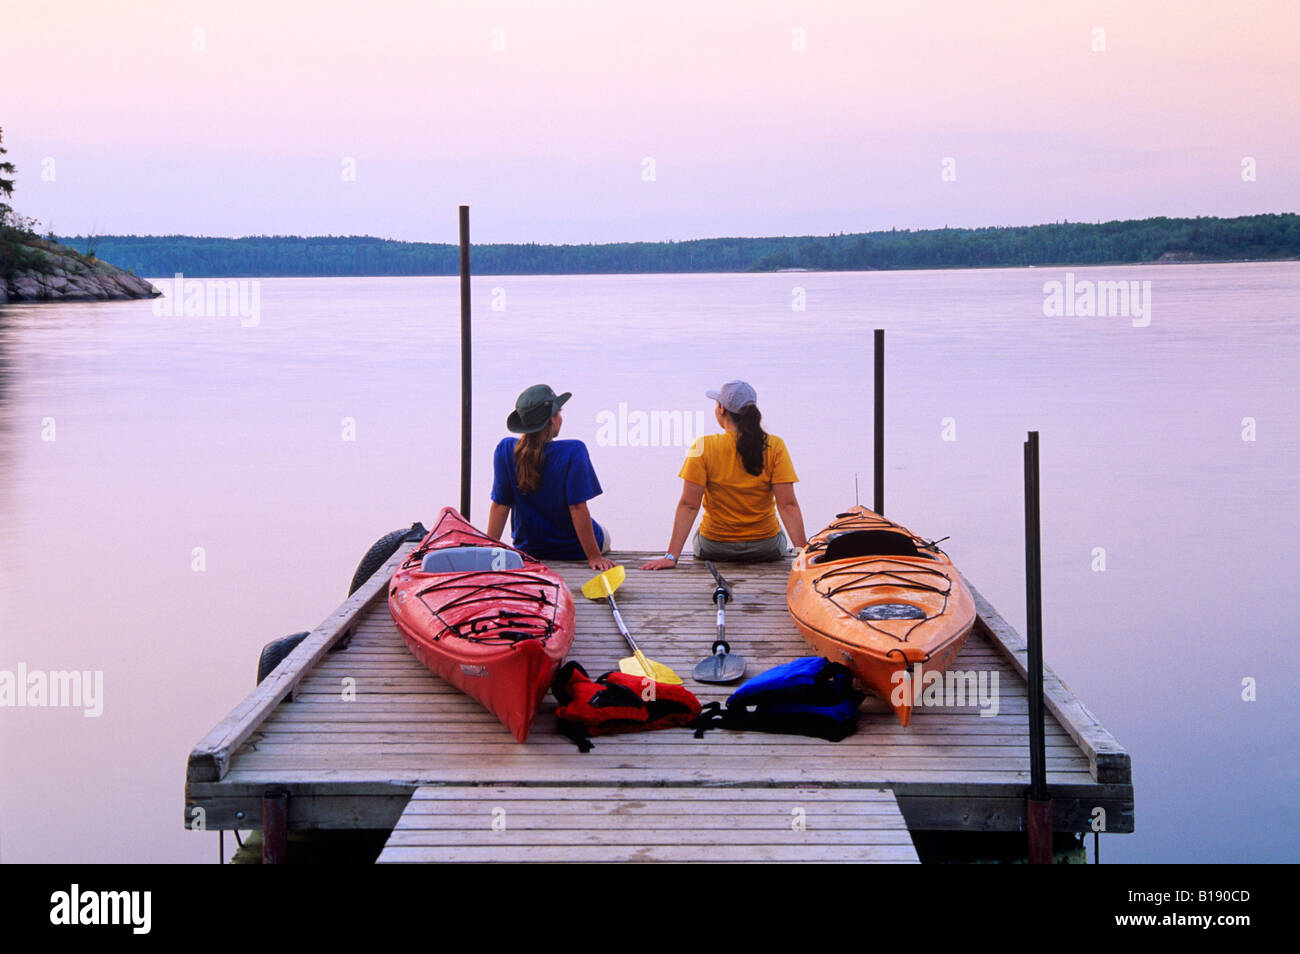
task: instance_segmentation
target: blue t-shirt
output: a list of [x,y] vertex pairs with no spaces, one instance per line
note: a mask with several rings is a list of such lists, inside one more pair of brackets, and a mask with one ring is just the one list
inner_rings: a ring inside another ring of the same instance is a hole
[[[551,440],[543,448],[542,483],[536,492],[527,495],[519,490],[516,478],[514,451],[518,438],[501,439],[494,453],[494,480],[491,495],[493,502],[512,508],[513,546],[538,559],[581,560],[587,558],[575,531],[569,507],[586,501],[602,493],[585,444],[579,440]],[[592,524],[598,547],[604,545],[605,532],[593,519]]]

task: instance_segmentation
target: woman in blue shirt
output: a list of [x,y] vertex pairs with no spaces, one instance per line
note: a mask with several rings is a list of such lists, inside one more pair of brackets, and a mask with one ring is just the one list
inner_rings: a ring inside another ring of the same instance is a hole
[[507,429],[522,437],[501,439],[495,450],[493,463],[494,477],[486,534],[501,540],[507,515],[512,515],[513,546],[539,560],[587,560],[592,570],[603,571],[616,565],[604,555],[610,551],[609,533],[591,518],[586,502],[602,492],[586,447],[581,440],[556,440],[562,424],[561,406],[571,397],[570,391],[558,396],[548,385],[535,385],[522,392],[507,420]]

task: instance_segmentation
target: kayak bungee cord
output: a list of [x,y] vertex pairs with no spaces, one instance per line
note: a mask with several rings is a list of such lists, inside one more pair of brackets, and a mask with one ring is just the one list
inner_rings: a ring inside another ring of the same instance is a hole
[[923,664],[929,662],[931,654],[927,651],[922,659],[910,660],[903,651],[897,647],[893,647],[884,654],[887,659],[894,653],[899,654],[908,673],[911,674],[915,664]]
[[[901,642],[907,642],[913,632],[922,625],[943,615],[946,610],[952,586],[951,578],[939,570],[898,560],[865,557],[851,565],[829,569],[815,581],[815,591],[833,604],[846,615],[866,624],[870,629]],[[840,594],[882,587],[928,592],[941,596],[943,601],[937,613],[923,616],[900,637],[876,625],[872,619],[853,612],[836,598]],[[935,577],[947,585],[939,586],[913,578],[917,576]],[[887,568],[862,570],[862,563],[881,565]]]
[[[503,598],[553,608],[557,605],[555,599],[547,595],[546,588],[557,588],[554,584],[542,577],[533,575],[519,576],[507,582],[471,583],[480,573],[464,573],[438,580],[415,594],[443,627],[445,631],[432,638],[436,641],[449,633],[464,639],[485,644],[517,643],[525,640],[536,639],[544,641],[555,632],[554,616],[536,612],[501,610],[490,616],[473,616],[453,622],[442,616],[445,611],[462,609],[483,603],[498,604]],[[423,598],[430,594],[452,589],[466,589],[465,593],[435,607]],[[523,588],[530,584],[541,586],[540,593]],[[494,631],[486,633],[482,631],[493,627]]]

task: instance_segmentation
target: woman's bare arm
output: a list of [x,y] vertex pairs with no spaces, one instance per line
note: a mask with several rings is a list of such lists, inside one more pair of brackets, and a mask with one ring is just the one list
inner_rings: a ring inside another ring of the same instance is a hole
[[510,513],[510,508],[492,500],[490,505],[486,535],[494,539],[500,540],[504,531],[506,520]]
[[569,509],[576,534],[587,558],[591,569],[603,572],[617,565],[602,555],[595,536],[591,518],[587,504],[584,502],[576,505],[570,505]]
[[791,544],[801,549],[808,545],[802,514],[794,492],[793,483],[777,483],[772,485],[777,507]]
[[642,564],[641,570],[655,570],[675,567],[702,503],[705,486],[683,479],[683,492],[674,513],[673,528],[667,553],[672,554],[673,559],[662,557]]

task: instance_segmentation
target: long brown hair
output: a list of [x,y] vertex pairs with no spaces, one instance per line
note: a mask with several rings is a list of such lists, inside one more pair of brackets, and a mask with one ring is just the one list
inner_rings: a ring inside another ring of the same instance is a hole
[[540,487],[542,480],[542,465],[544,446],[551,440],[553,424],[549,419],[545,426],[539,431],[521,435],[514,448],[514,458],[516,474],[516,483],[520,492],[527,494],[535,493]]
[[739,432],[736,439],[737,450],[746,471],[752,475],[757,476],[763,472],[764,454],[767,442],[767,435],[761,427],[761,414],[756,405],[751,404],[734,413],[727,411],[735,423]]

